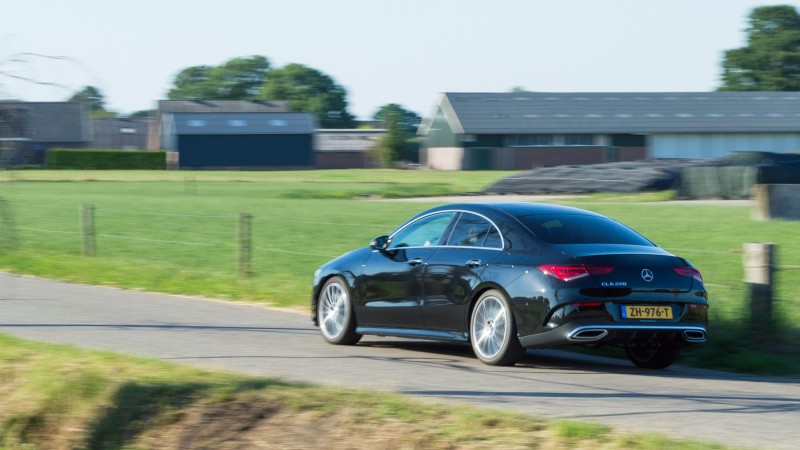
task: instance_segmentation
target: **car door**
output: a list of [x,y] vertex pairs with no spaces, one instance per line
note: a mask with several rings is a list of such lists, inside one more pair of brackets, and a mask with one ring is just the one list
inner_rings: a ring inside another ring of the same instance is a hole
[[389,237],[389,243],[386,249],[375,250],[365,263],[359,279],[360,292],[359,299],[356,303],[356,313],[359,326],[390,328],[423,328],[420,312],[423,277],[429,260],[444,237],[456,212],[443,212],[422,217],[402,228]]
[[456,219],[445,245],[438,248],[428,262],[424,277],[423,286],[424,299],[421,305],[422,320],[426,329],[453,332],[466,332],[469,301],[475,288],[480,284],[482,272],[501,255],[503,247],[503,239],[497,227],[487,218],[474,213],[462,212]]

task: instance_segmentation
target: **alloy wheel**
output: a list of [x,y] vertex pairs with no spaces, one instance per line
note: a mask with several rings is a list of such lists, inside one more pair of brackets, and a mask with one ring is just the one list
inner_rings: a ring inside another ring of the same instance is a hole
[[324,336],[328,340],[335,340],[341,337],[346,328],[346,323],[349,316],[349,301],[347,293],[344,287],[337,283],[330,283],[325,287],[320,299],[319,315],[320,329]]
[[474,350],[484,359],[491,359],[496,357],[503,348],[507,334],[508,318],[508,313],[503,303],[496,297],[491,296],[485,298],[477,305],[473,315],[473,322],[472,331],[474,335]]

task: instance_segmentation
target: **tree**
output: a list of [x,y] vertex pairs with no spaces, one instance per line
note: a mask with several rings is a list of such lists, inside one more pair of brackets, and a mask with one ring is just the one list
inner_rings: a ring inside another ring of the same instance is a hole
[[402,160],[407,140],[401,122],[401,117],[399,113],[395,112],[389,112],[387,116],[383,119],[386,132],[383,136],[380,143],[382,159],[387,162],[393,162]]
[[142,118],[155,117],[157,111],[153,110],[141,110],[132,113],[127,117],[132,118]]
[[271,68],[269,60],[265,56],[253,55],[255,56],[234,58],[218,66],[211,66],[203,65],[186,68],[177,74],[173,82],[173,87],[168,93],[168,98],[172,100],[246,100],[255,99],[264,83]]
[[317,113],[320,127],[325,128],[351,128],[355,125],[354,116],[347,111],[346,90],[327,75],[315,69],[299,64],[289,64],[279,69],[272,70],[259,95],[260,100],[281,100],[288,101],[289,107],[294,111]]
[[387,125],[390,117],[395,116],[394,120],[396,120],[402,129],[403,135],[406,139],[413,138],[416,134],[418,128],[422,119],[419,115],[412,111],[406,109],[395,103],[391,103],[381,106],[373,115],[373,119],[382,121]]
[[183,70],[177,74],[173,82],[173,87],[168,93],[168,98],[172,100],[190,100],[211,99],[215,91],[211,88],[210,77],[211,66],[194,66]]
[[756,7],[749,16],[749,26],[747,30],[747,46],[726,51],[722,66],[723,70],[721,91],[800,91],[800,16],[794,7],[787,5]]
[[105,110],[105,101],[104,96],[99,89],[93,86],[85,86],[85,87],[73,94],[68,100],[70,102],[75,102],[88,103],[93,111]]
[[419,143],[415,138],[421,119],[419,115],[395,103],[390,103],[382,106],[373,115],[373,119],[382,121],[386,130],[380,145],[382,159],[390,162],[403,161],[418,162]]
[[116,113],[106,110],[105,105],[105,100],[104,96],[99,89],[93,86],[86,86],[78,91],[69,98],[68,101],[86,103],[90,105],[91,111],[92,118],[106,118],[115,117]]
[[[409,117],[401,112],[392,108],[387,110],[379,117],[377,112],[375,118],[383,121],[386,131],[381,140],[379,147],[379,157],[383,164],[394,162],[418,162],[419,144],[414,135],[417,125],[413,127],[408,126]],[[414,129],[414,134],[409,130]]]

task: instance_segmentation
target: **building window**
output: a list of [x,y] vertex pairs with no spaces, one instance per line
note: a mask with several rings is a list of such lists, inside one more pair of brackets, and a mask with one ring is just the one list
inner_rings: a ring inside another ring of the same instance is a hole
[[594,145],[594,135],[588,134],[570,134],[566,135],[546,134],[525,134],[521,135],[506,135],[506,147],[525,147],[548,146],[589,146]]

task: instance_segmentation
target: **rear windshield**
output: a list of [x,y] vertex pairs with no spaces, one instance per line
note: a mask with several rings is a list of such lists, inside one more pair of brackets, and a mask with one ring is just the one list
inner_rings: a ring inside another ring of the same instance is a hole
[[522,223],[539,238],[547,243],[554,244],[612,244],[652,246],[655,245],[636,232],[624,225],[609,218],[587,215],[532,215],[518,218]]

